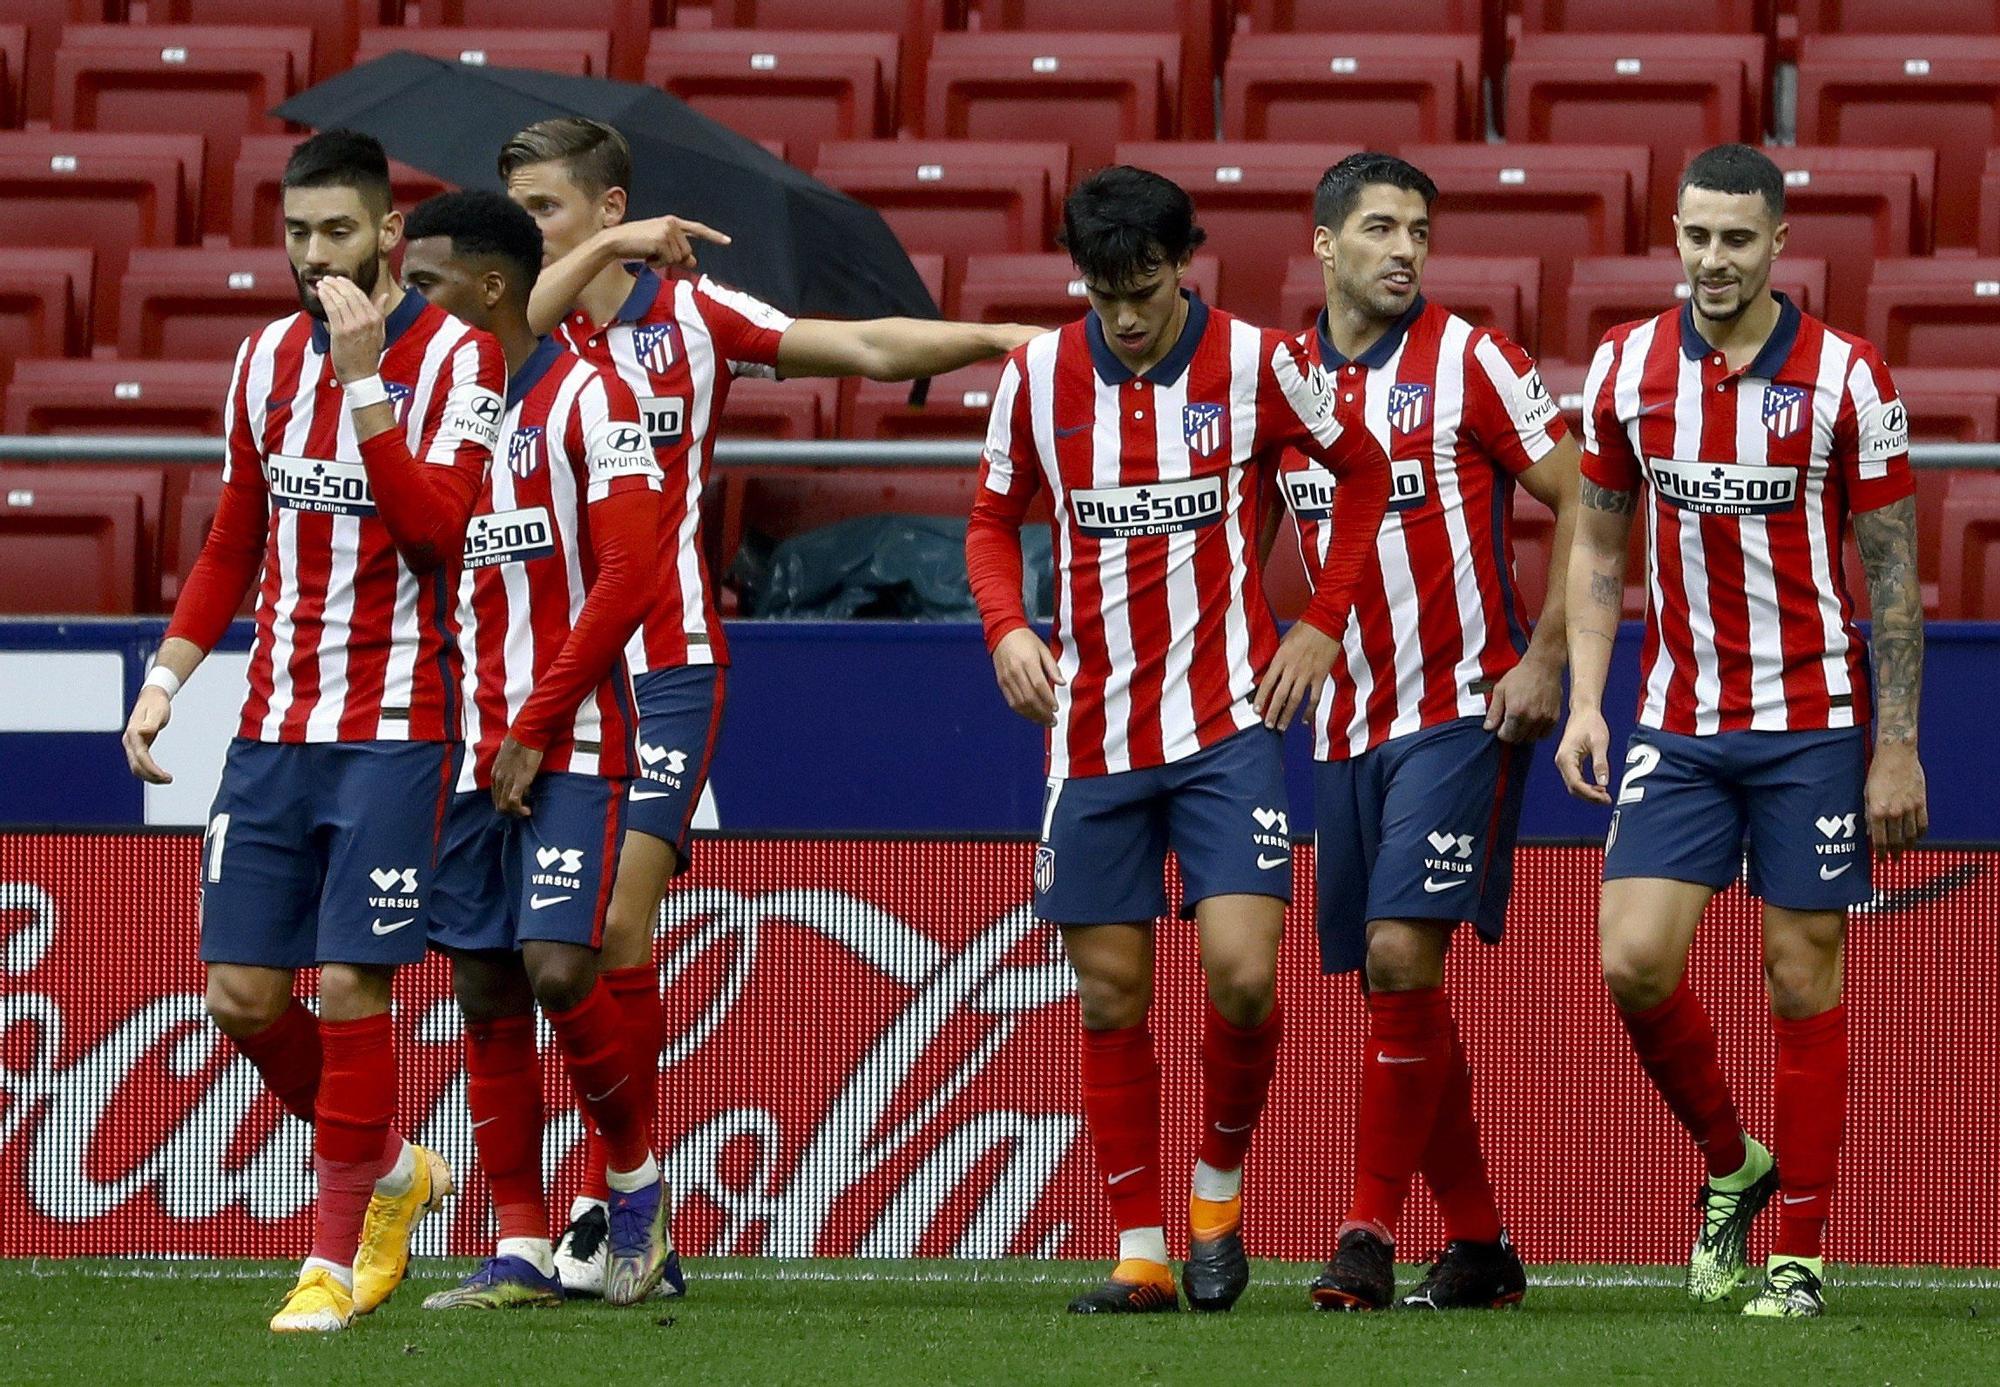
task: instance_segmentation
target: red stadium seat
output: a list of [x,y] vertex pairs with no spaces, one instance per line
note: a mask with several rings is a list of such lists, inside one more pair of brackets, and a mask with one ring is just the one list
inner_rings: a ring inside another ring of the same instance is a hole
[[[245,135],[234,173],[230,239],[236,246],[275,245],[283,243],[281,180],[284,166],[301,135]],[[446,185],[433,176],[391,160],[392,195],[398,208],[407,212],[413,205],[445,189]]]
[[1907,409],[1911,438],[1918,442],[2000,442],[2000,369],[1938,367],[1928,368],[1908,367],[1893,371],[1898,394]]
[[1192,142],[1120,144],[1113,155],[1118,161],[1144,167],[1170,177],[1187,189],[1195,201],[1199,223],[1209,235],[1203,251],[1221,261],[1220,306],[1257,324],[1278,324],[1286,256],[1311,249],[1313,192],[1326,167],[1354,150],[1347,146],[1316,143]]
[[[1657,252],[1648,256],[1589,258],[1574,262],[1569,283],[1567,328],[1554,344],[1563,355],[1588,360],[1607,331],[1618,324],[1654,316],[1669,306],[1688,299],[1687,281],[1677,254]],[[1805,311],[1819,315],[1827,294],[1828,268],[1825,260],[1786,254],[1774,261],[1771,287],[1790,296]]]
[[1478,34],[1482,31],[1484,9],[1481,0],[1249,0],[1242,8],[1248,12],[1250,30],[1261,33],[1406,32],[1425,35],[1440,33]]
[[20,124],[25,98],[27,43],[27,28],[20,24],[0,24],[0,128],[10,128]]
[[536,31],[557,17],[565,28],[597,31],[609,37],[610,75],[621,80],[639,81],[652,22],[652,0],[566,0],[553,10],[542,0],[422,0],[418,22],[422,27]]
[[946,318],[956,317],[956,276],[949,275],[946,257],[942,253],[920,252],[909,256],[912,265],[930,293],[941,314]]
[[[170,473],[167,504],[160,533],[159,589],[161,610],[170,611],[182,585],[206,539],[219,506],[222,489],[222,475],[219,465],[186,466],[177,488]],[[254,607],[257,588],[254,582],[244,595],[238,614],[249,614]]]
[[[1642,12],[1645,30],[1656,33],[1709,34],[1762,34],[1768,31],[1768,11],[1775,7],[1764,0],[1649,0]],[[1634,29],[1634,10],[1630,0],[1520,0],[1523,33],[1623,33]]]
[[1679,171],[1674,162],[1683,149],[1756,138],[1762,127],[1765,49],[1763,38],[1707,35],[1524,35],[1507,69],[1505,129],[1510,142],[1628,142],[1650,146],[1654,171],[1643,214],[1646,241],[1656,244],[1672,243],[1671,212]]
[[907,249],[955,256],[984,251],[1031,251],[1049,246],[1054,212],[1069,185],[1070,155],[1067,144],[966,141],[856,141],[824,143],[814,170],[819,179],[877,207]]
[[810,166],[822,141],[893,135],[894,85],[898,68],[898,37],[893,33],[826,33],[813,31],[663,30],[654,33],[645,69],[645,82],[669,91],[711,117],[752,138],[782,138],[799,161]]
[[227,230],[230,206],[229,176],[245,131],[282,132],[284,123],[265,114],[304,84],[310,69],[312,34],[308,28],[91,25],[66,27],[55,64],[54,128],[61,130],[127,131],[136,133],[183,132],[205,138],[208,162],[202,223],[206,230],[220,234]]
[[192,240],[203,167],[202,140],[190,135],[136,135],[95,132],[0,132],[0,244],[27,246],[90,245],[96,252],[93,290],[93,340],[108,344],[117,331],[117,289],[131,247],[180,244]]
[[863,381],[856,383],[842,435],[853,439],[905,438],[983,438],[993,394],[1001,372],[1000,362],[985,362],[932,379],[925,406],[911,407],[908,383]]
[[1801,35],[1955,34],[1974,35],[2000,35],[2000,4],[1993,0],[1923,0],[1915,5],[1906,0],[1794,0]]
[[899,96],[898,122],[906,129],[918,128],[924,111],[924,74],[934,37],[945,27],[947,8],[956,13],[964,7],[946,0],[817,0],[714,0],[710,10],[715,28],[896,33],[901,38],[900,71],[894,84]]
[[1428,37],[1414,44],[1407,34],[1341,34],[1254,34],[1238,36],[1232,46],[1223,81],[1224,135],[1226,139],[1311,141],[1336,131],[1341,142],[1385,149],[1414,140],[1432,142],[1467,139],[1484,130],[1480,98],[1480,41],[1477,35]]
[[1976,242],[1978,185],[1986,147],[2000,142],[2000,39],[1943,35],[1898,37],[1814,37],[1803,40],[1798,72],[1798,140],[1808,144],[1838,145],[1844,148],[1931,146],[1938,152],[1935,243],[1941,247],[1970,247]]
[[320,0],[309,6],[273,7],[268,0],[151,0],[147,8],[150,23],[253,26],[271,23],[276,15],[293,24],[309,24],[313,31],[312,61],[309,82],[319,82],[351,67],[361,24],[374,21],[382,8],[381,0]]
[[1867,293],[1866,334],[1892,366],[2000,366],[2000,259],[1940,258],[1878,260]]
[[2000,474],[1964,472],[1953,475],[1943,503],[1940,527],[1939,597],[1937,615],[1945,619],[2000,619]]
[[284,254],[274,248],[201,247],[134,250],[122,284],[119,353],[126,358],[156,358],[175,361],[232,360],[244,338],[273,320],[298,311],[297,287]]
[[788,439],[813,439],[833,436],[837,422],[839,382],[823,379],[776,381],[745,377],[732,383],[723,413],[722,436]]
[[1171,7],[1162,0],[1102,0],[1082,7],[1069,0],[986,0],[979,9],[983,29],[1033,32],[1088,31],[1125,33],[1175,31],[1181,38],[1181,66],[1175,82],[1181,94],[1178,132],[1190,138],[1210,138],[1214,129],[1212,85],[1216,72],[1217,41],[1227,31],[1229,5],[1218,0],[1173,0]]
[[[1055,327],[1071,322],[1090,310],[1081,279],[1068,255],[1059,252],[968,256],[959,289],[956,313],[965,320],[992,323],[1025,323]],[[1214,255],[1204,252],[1196,255],[1183,282],[1210,303],[1220,303],[1220,264]]]
[[1110,163],[1112,148],[1121,140],[1155,140],[1173,131],[1178,92],[1180,39],[1172,34],[1109,34],[1060,32],[1052,33],[938,34],[928,68],[925,131],[930,138],[1035,140],[1060,131],[1074,148],[1074,167],[1083,172]]
[[182,362],[37,359],[17,361],[5,400],[5,433],[54,435],[107,434],[220,437],[231,366],[229,361]]
[[1980,180],[1979,223],[1977,246],[1978,255],[1986,256],[2000,255],[2000,150],[1989,150]]
[[[101,524],[76,523],[94,512],[122,515],[127,504],[137,510],[138,526],[131,555],[131,594],[123,611],[150,611],[157,603],[157,559],[160,527],[166,491],[165,475],[159,465],[110,463],[0,465],[0,496],[6,496],[7,509],[24,515],[38,511],[46,518],[61,517],[53,533],[69,535],[72,544],[80,533],[94,535],[91,545],[101,554],[115,553],[122,568],[122,545],[105,548],[108,533]],[[17,548],[23,537],[17,533],[0,542],[0,551],[8,554],[10,568],[23,561],[33,562],[32,545],[26,555]]]
[[[1540,261],[1532,257],[1437,256],[1426,262],[1422,287],[1425,297],[1479,326],[1492,327],[1532,353],[1535,349],[1539,304]],[[1292,332],[1315,323],[1325,303],[1324,279],[1319,260],[1312,255],[1289,257],[1277,327]]]
[[0,544],[9,560],[0,566],[0,612],[12,615],[53,614],[129,615],[137,611],[142,529],[138,499],[130,494],[107,490],[80,492],[18,480],[10,467],[0,481]]
[[47,121],[50,112],[54,54],[60,43],[61,29],[67,24],[102,22],[106,16],[105,0],[7,0],[7,22],[23,26],[26,35],[25,60],[15,77],[18,108],[14,124],[23,118],[35,122]]
[[78,356],[88,352],[94,255],[88,248],[52,249],[0,247],[0,360],[12,360],[27,356]]
[[1519,612],[1524,621],[1531,623],[1539,616],[1545,605],[1554,540],[1555,517],[1548,508],[1529,494],[1525,488],[1517,485],[1514,490],[1509,531],[1513,556],[1513,571]]
[[355,62],[364,63],[399,50],[471,65],[532,68],[570,75],[605,76],[609,71],[611,43],[607,32],[593,29],[415,28],[392,27],[364,29],[359,38]]

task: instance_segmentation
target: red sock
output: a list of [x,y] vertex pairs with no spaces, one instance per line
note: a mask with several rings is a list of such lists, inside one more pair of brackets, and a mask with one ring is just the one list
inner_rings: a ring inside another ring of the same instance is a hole
[[530,1014],[468,1025],[466,1032],[467,1098],[476,1153],[490,1184],[499,1238],[548,1238],[549,1218],[544,1194],[541,1163],[543,1115],[541,1075],[536,1050],[534,1017]]
[[609,1167],[629,1172],[643,1164],[652,1151],[641,1088],[635,1081],[619,1007],[600,980],[581,1003],[566,1012],[549,1012],[549,1019],[587,1117],[602,1135]]
[[1725,1176],[1740,1170],[1746,1158],[1741,1122],[1719,1066],[1716,1037],[1704,1008],[1683,979],[1669,999],[1643,1012],[1620,1012],[1642,1065],[1666,1103],[1703,1153],[1710,1176]]
[[1084,1113],[1115,1224],[1119,1230],[1163,1226],[1160,1186],[1160,1076],[1149,1031],[1143,1026],[1101,1031],[1085,1029],[1082,1034],[1081,1070]]
[[346,1022],[318,1022],[324,1061],[315,1112],[314,1165],[319,1188],[310,1256],[343,1267],[352,1266],[373,1185],[383,1171],[396,1093],[396,1067],[391,1016],[386,1013]]
[[236,1041],[237,1047],[257,1071],[268,1089],[276,1096],[289,1114],[309,1122],[313,1120],[323,1061],[318,1021],[296,998],[275,1022],[254,1034]]
[[1203,1113],[1198,1158],[1218,1171],[1236,1170],[1243,1164],[1255,1125],[1267,1100],[1283,1028],[1281,1010],[1276,1004],[1263,1022],[1242,1028],[1225,1019],[1211,1002],[1207,1009],[1203,1041]]
[[1372,1224],[1393,1239],[1418,1161],[1429,1141],[1446,1081],[1451,1050],[1449,1001],[1443,987],[1391,993],[1372,991],[1367,996],[1369,1023],[1357,1128],[1353,1198],[1345,1224]]
[[[656,1131],[658,1120],[660,1053],[664,1024],[657,964],[649,963],[635,967],[606,971],[601,976],[619,1007],[626,1042],[631,1055],[635,1083],[639,1085],[650,1143]],[[585,1113],[586,1146],[584,1172],[579,1194],[602,1201],[609,1196],[604,1174],[606,1158],[602,1141]]]
[[1480,1143],[1479,1131],[1472,1101],[1472,1085],[1468,1059],[1454,1021],[1449,1023],[1450,1049],[1446,1064],[1446,1078],[1429,1140],[1418,1165],[1441,1211],[1447,1239],[1488,1243],[1498,1241],[1503,1229]]
[[1774,1249],[1779,1254],[1820,1257],[1844,1123],[1848,1060],[1845,1008],[1838,1004],[1829,1010],[1801,1021],[1773,1016],[1778,1048],[1775,1087],[1775,1141],[1779,1162],[1781,1198],[1779,1229]]

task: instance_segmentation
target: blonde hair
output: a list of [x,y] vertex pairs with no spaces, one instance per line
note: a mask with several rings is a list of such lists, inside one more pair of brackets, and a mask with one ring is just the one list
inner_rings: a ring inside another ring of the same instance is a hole
[[631,180],[631,152],[625,137],[611,125],[583,117],[557,117],[537,122],[513,136],[503,147],[498,158],[498,173],[505,182],[521,167],[550,162],[562,164],[571,181],[594,198],[615,187],[629,189]]

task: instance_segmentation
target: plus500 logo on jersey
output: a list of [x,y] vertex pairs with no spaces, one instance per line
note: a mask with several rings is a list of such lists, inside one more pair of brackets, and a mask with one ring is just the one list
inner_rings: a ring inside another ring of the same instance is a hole
[[352,515],[371,515],[376,512],[365,469],[361,463],[272,455],[267,459],[265,468],[269,488],[277,505],[297,510]]
[[680,442],[685,430],[686,399],[679,397],[646,397],[638,400],[644,428],[655,448],[664,447]]
[[1647,464],[1656,492],[1678,508],[1696,513],[1726,515],[1753,515],[1779,513],[1791,509],[1798,498],[1799,474],[1792,468],[1648,458]]
[[475,568],[545,557],[554,553],[553,534],[547,509],[534,507],[473,516],[468,524],[464,554],[464,567]]
[[1072,498],[1077,527],[1083,535],[1095,538],[1124,538],[1181,533],[1205,527],[1220,519],[1223,512],[1223,491],[1220,477],[1208,477],[1140,486],[1091,489],[1075,492]]
[[[1304,522],[1325,522],[1330,520],[1336,481],[1332,474],[1316,463],[1283,474],[1282,483],[1287,502],[1297,520]],[[1420,506],[1428,493],[1422,459],[1392,459],[1390,510],[1405,510]]]

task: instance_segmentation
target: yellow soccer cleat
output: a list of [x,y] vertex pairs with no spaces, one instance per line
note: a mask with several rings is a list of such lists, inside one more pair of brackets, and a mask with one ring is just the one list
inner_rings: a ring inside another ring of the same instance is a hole
[[400,1196],[373,1195],[370,1199],[354,1264],[354,1313],[366,1315],[386,1302],[403,1280],[407,1270],[413,1233],[418,1224],[456,1190],[449,1164],[427,1148],[411,1143],[415,1159],[411,1186]]
[[280,1333],[295,1332],[320,1333],[341,1331],[347,1328],[356,1314],[353,1294],[332,1271],[323,1266],[305,1268],[283,1305],[270,1321],[270,1330]]

